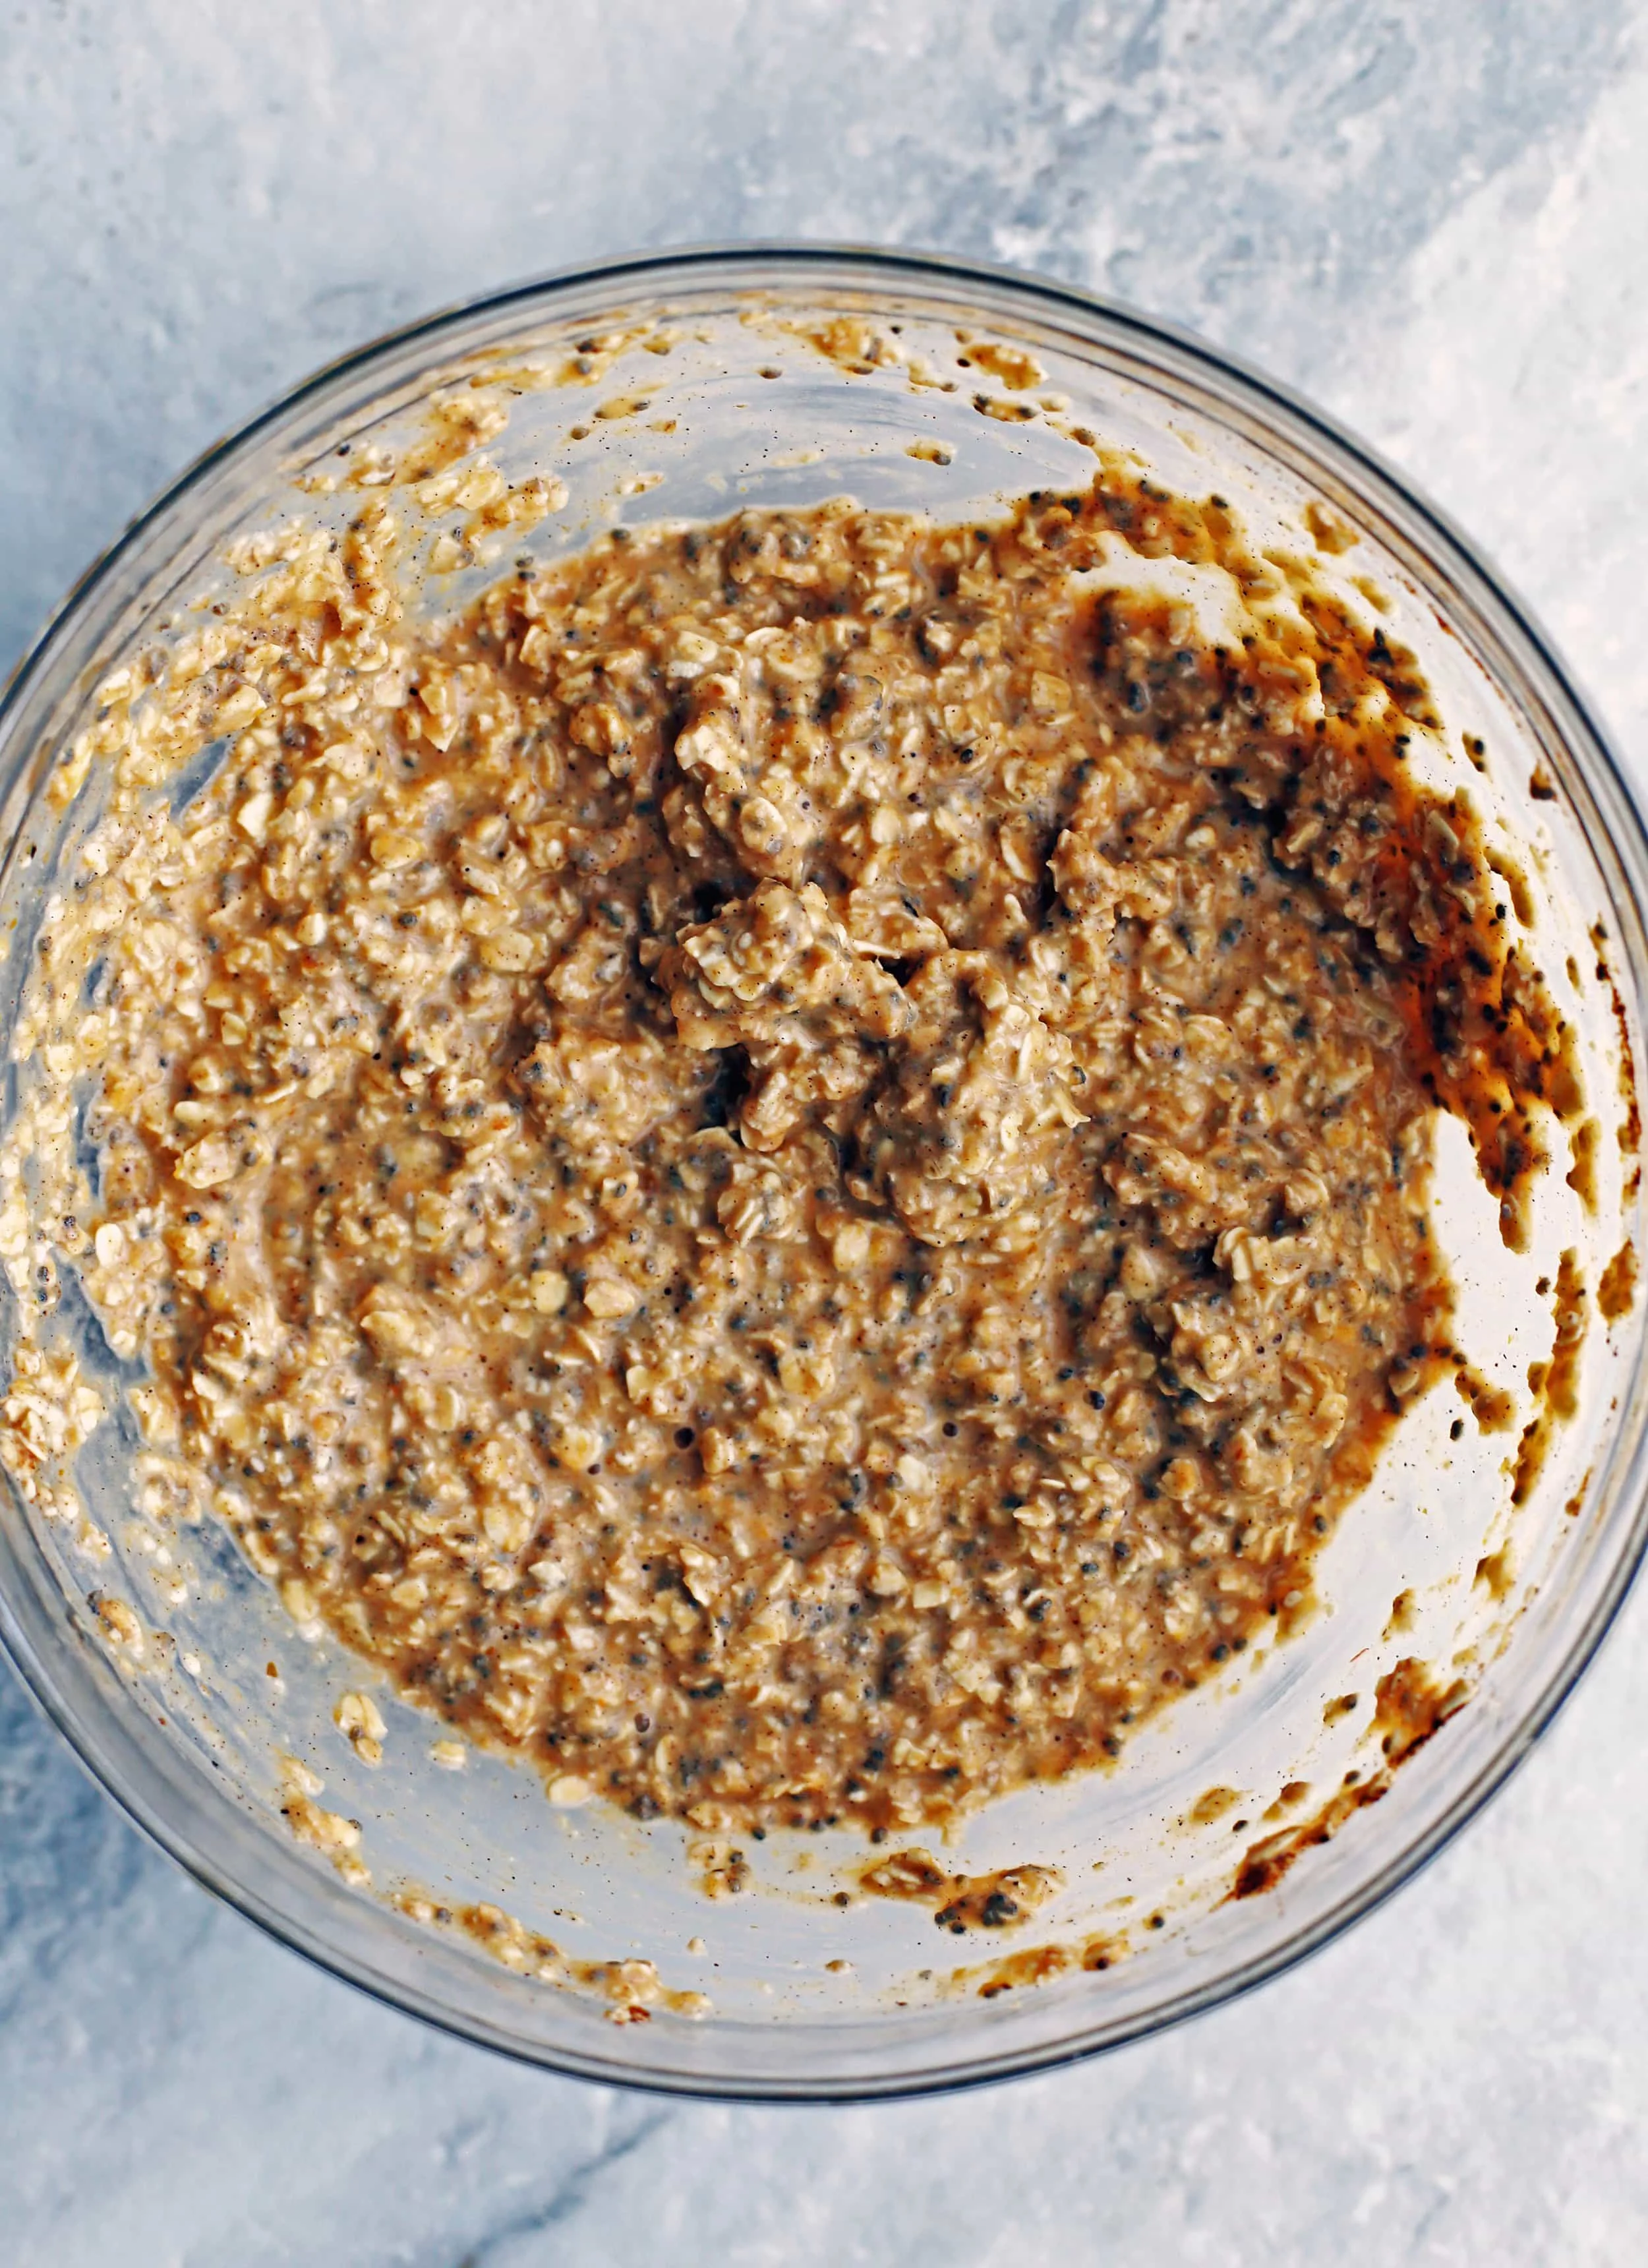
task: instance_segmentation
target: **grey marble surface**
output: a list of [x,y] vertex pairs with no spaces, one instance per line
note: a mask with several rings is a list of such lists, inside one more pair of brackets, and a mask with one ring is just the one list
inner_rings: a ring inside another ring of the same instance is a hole
[[[1637,0],[6,0],[0,47],[0,670],[88,558],[185,459],[316,363],[404,316],[522,275],[649,243],[791,233],[909,242],[1019,261],[1112,290],[1193,324],[1304,387],[1365,432],[1476,532],[1542,613],[1648,781],[1648,4]],[[0,1670],[0,2259],[21,2268],[461,2268],[713,2261],[731,2268],[1116,2264],[1616,2264],[1648,2259],[1648,1596],[1639,1593],[1557,1729],[1468,1837],[1371,1923],[1252,2000],[1087,2068],[954,2102],[820,2114],[670,2106],[552,2080],[444,2041],[309,1970],[197,1890],[123,1824]]]

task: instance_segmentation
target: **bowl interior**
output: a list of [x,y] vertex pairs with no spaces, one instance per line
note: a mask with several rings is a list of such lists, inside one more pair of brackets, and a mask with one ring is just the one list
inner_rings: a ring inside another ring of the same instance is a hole
[[[1413,1408],[1318,1565],[1321,1609],[1287,1642],[1258,1649],[1152,1721],[1114,1770],[1011,1797],[973,1820],[945,1863],[967,1873],[1031,1859],[1062,1869],[1064,1889],[1015,1936],[959,1945],[916,1906],[835,1897],[867,1853],[844,1832],[769,1837],[742,1896],[707,1899],[679,1823],[549,1808],[536,1778],[491,1756],[440,1771],[428,1753],[441,1727],[385,1689],[386,1761],[368,1771],[333,1727],[333,1705],[363,1668],[329,1638],[306,1639],[211,1521],[180,1528],[159,1514],[124,1407],[80,1452],[77,1482],[107,1557],[8,1491],[0,1504],[0,1631],[37,1693],[107,1786],[198,1874],[294,1944],[407,2007],[513,2053],[604,2077],[757,2095],[892,2092],[1022,2069],[1124,2038],[1227,1995],[1310,1948],[1401,1881],[1502,1778],[1567,1690],[1617,1603],[1642,1546],[1641,1311],[1622,1296],[1639,1207],[1633,1056],[1641,1030],[1641,833],[1602,746],[1536,637],[1462,547],[1350,443],[1204,350],[1078,296],[927,263],[838,255],[754,255],[657,262],[531,289],[401,336],[324,376],[200,467],[81,589],[18,682],[0,725],[9,955],[0,974],[0,1022],[11,1033],[42,909],[99,807],[97,771],[62,815],[40,792],[107,672],[131,646],[182,638],[235,580],[224,545],[296,514],[342,524],[374,484],[409,515],[422,508],[396,475],[438,405],[465,400],[485,411],[473,459],[566,484],[565,505],[438,571],[461,507],[429,512],[421,605],[453,608],[520,556],[554,557],[605,528],[840,497],[952,518],[997,515],[1006,497],[1092,479],[1095,445],[1132,454],[1167,490],[1228,498],[1286,586],[1296,564],[1416,652],[1446,724],[1415,755],[1428,779],[1468,788],[1497,848],[1514,922],[1572,1027],[1587,1104],[1582,1171],[1572,1130],[1552,1118],[1528,1251],[1507,1253],[1459,1126],[1440,1126],[1432,1210],[1458,1290],[1457,1336],[1475,1374],[1509,1397],[1509,1425],[1490,1432],[1441,1387]],[[551,1987],[393,1902],[409,1887],[449,1912],[489,1903],[578,1960],[650,1959],[667,1986],[707,1993],[712,2013],[614,2026],[600,1993]],[[327,1806],[360,1822],[368,1884],[349,1885],[282,1819],[283,1756],[313,1772]],[[1375,1692],[1402,1660],[1468,1701],[1393,1774]],[[132,1378],[71,1286],[59,1323],[112,1403]],[[1534,1436],[1557,1332],[1557,1278],[1567,1285],[1574,1411]],[[151,1638],[136,1666],[107,1645],[92,1596],[124,1596]],[[1214,577],[1182,594],[1214,616],[1240,600]],[[4,1253],[26,1297],[27,1237]],[[8,1109],[40,1066],[10,1063]],[[1118,578],[1188,574],[1135,559]]]

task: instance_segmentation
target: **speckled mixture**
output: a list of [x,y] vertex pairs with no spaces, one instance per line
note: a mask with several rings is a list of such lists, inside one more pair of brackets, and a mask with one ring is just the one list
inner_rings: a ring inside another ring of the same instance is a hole
[[[1422,1219],[1429,1109],[1460,1108],[1514,1234],[1515,1181],[1530,1159],[1517,1078],[1542,1056],[1464,805],[1427,806],[1402,770],[1423,696],[1384,644],[1328,611],[1218,650],[1176,605],[1083,580],[1120,534],[1144,556],[1231,556],[1227,517],[1117,476],[976,530],[835,506],[599,541],[564,564],[500,581],[463,621],[423,634],[402,614],[395,521],[370,500],[343,538],[291,530],[244,554],[244,600],[177,657],[126,674],[64,782],[106,761],[114,793],[48,921],[20,1051],[42,1055],[47,1098],[4,1161],[0,1249],[41,1311],[20,1219],[32,1174],[117,1353],[147,1355],[151,1486],[200,1485],[301,1622],[323,1622],[458,1729],[531,1757],[563,1803],[596,1796],[717,1830],[832,1822],[905,1827],[1116,1754],[1130,1726],[1303,1601],[1312,1554],[1439,1350],[1446,1298]],[[50,1458],[85,1431],[45,1324],[18,1358],[3,1453],[51,1511]],[[93,1071],[97,1199],[68,1163],[74,1075]],[[214,777],[176,810],[155,792],[205,746],[230,742]]]

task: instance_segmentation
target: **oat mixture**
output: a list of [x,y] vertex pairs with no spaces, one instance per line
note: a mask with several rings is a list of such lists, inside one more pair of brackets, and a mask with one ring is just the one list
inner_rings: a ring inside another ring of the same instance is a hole
[[[594,1795],[715,1830],[938,1821],[1018,1784],[1114,1756],[1132,1725],[1301,1603],[1314,1550],[1444,1345],[1447,1294],[1423,1220],[1428,1112],[1460,1109],[1508,1223],[1534,1145],[1519,1101],[1555,1056],[1462,804],[1427,805],[1402,772],[1424,696],[1385,644],[1321,605],[1306,627],[1213,647],[1182,606],[1084,579],[1119,534],[1144,556],[1224,556],[1228,518],[1117,475],[975,529],[836,504],[626,537],[501,580],[463,620],[423,632],[404,612],[395,519],[369,500],[344,536],[291,531],[245,553],[245,600],[176,656],[128,673],[77,765],[110,763],[114,797],[48,917],[20,1052],[40,1051],[62,1097],[91,1069],[97,1189],[63,1179],[55,1231],[117,1352],[151,1366],[137,1398],[152,1447],[195,1476],[300,1621],[323,1621],[454,1727],[532,1758],[563,1802]],[[27,1400],[51,1360],[45,1330],[20,1353],[4,1455],[30,1486],[55,1437]],[[19,1167],[11,1162],[0,1239],[15,1256]]]

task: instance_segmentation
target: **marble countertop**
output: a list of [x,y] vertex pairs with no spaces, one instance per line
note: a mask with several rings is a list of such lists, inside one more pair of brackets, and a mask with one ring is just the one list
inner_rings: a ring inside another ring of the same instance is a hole
[[[651,243],[793,234],[910,243],[1019,262],[1107,289],[1196,327],[1305,388],[1368,436],[1476,534],[1545,618],[1648,788],[1648,645],[1635,612],[1648,580],[1648,0],[497,0],[467,10],[437,0],[59,0],[5,11],[0,55],[0,672],[21,652],[71,578],[178,465],[313,365],[415,313],[526,274]],[[1252,1999],[1081,2069],[955,2101],[821,2113],[673,2105],[546,2078],[443,2039],[313,1971],[207,1897],[123,1822],[0,1668],[0,2257],[21,2268],[552,2268],[664,2261],[732,2268],[1230,2264],[1614,2264],[1648,2257],[1648,1595],[1639,1590],[1557,1727],[1467,1837],[1372,1920]]]

